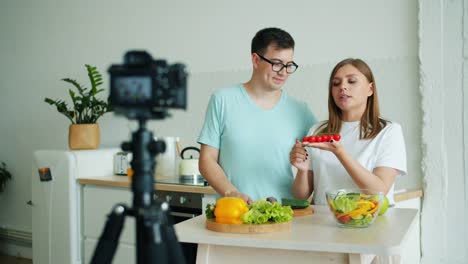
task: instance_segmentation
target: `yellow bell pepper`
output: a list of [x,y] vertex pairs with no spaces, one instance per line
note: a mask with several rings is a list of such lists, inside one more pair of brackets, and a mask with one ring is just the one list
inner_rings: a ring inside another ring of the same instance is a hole
[[240,198],[232,197],[224,197],[217,200],[216,205],[214,212],[215,218],[217,223],[234,224],[241,224],[243,223],[240,218],[243,214],[249,210],[244,200]]
[[348,215],[352,217],[352,218],[356,218],[360,216],[360,215],[372,213],[376,210],[371,210],[374,208],[376,208],[375,204],[372,203],[372,202],[365,200],[361,200],[357,202],[358,207],[355,209],[351,211],[346,213],[339,214],[335,217],[339,218],[343,216]]
[[367,200],[362,200],[357,202],[359,208],[367,210],[371,209],[375,207],[375,204]]

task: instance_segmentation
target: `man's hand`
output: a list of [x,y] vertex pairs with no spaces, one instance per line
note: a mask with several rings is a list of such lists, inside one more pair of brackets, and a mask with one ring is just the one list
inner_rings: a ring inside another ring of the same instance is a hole
[[296,139],[296,142],[290,153],[290,163],[299,170],[304,171],[308,171],[309,169],[309,161],[308,154],[306,150],[300,141]]
[[236,190],[232,190],[225,192],[224,197],[237,197],[242,199],[248,204],[252,204],[253,202],[251,198],[247,195],[240,192]]

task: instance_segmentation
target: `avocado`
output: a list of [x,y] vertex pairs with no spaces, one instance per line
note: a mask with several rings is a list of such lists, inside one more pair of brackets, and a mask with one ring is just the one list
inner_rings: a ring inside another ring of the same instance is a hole
[[271,204],[276,203],[277,203],[277,199],[274,197],[269,197],[265,199],[267,200],[266,201],[270,202]]

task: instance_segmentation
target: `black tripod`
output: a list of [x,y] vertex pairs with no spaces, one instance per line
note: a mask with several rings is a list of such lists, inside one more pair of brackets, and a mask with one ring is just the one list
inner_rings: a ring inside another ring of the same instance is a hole
[[146,119],[139,119],[139,129],[132,133],[132,141],[123,143],[121,149],[133,152],[133,159],[131,163],[134,173],[132,182],[133,202],[133,207],[129,208],[123,204],[116,204],[109,215],[103,231],[96,246],[91,263],[98,264],[111,263],[118,245],[118,240],[127,215],[132,216],[136,218],[136,258],[138,264],[155,263],[177,263],[185,264],[184,256],[172,225],[172,221],[169,217],[169,205],[166,203],[154,202],[153,174],[156,164],[154,157],[159,153],[163,153],[166,147],[164,141],[155,141],[151,132],[146,129]]

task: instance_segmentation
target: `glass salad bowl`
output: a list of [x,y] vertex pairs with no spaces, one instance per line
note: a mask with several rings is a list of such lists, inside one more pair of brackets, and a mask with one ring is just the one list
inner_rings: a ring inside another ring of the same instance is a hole
[[337,189],[339,190],[326,191],[326,197],[329,208],[339,226],[344,227],[359,228],[368,227],[374,222],[378,215],[384,198],[383,192],[379,192],[363,189]]

